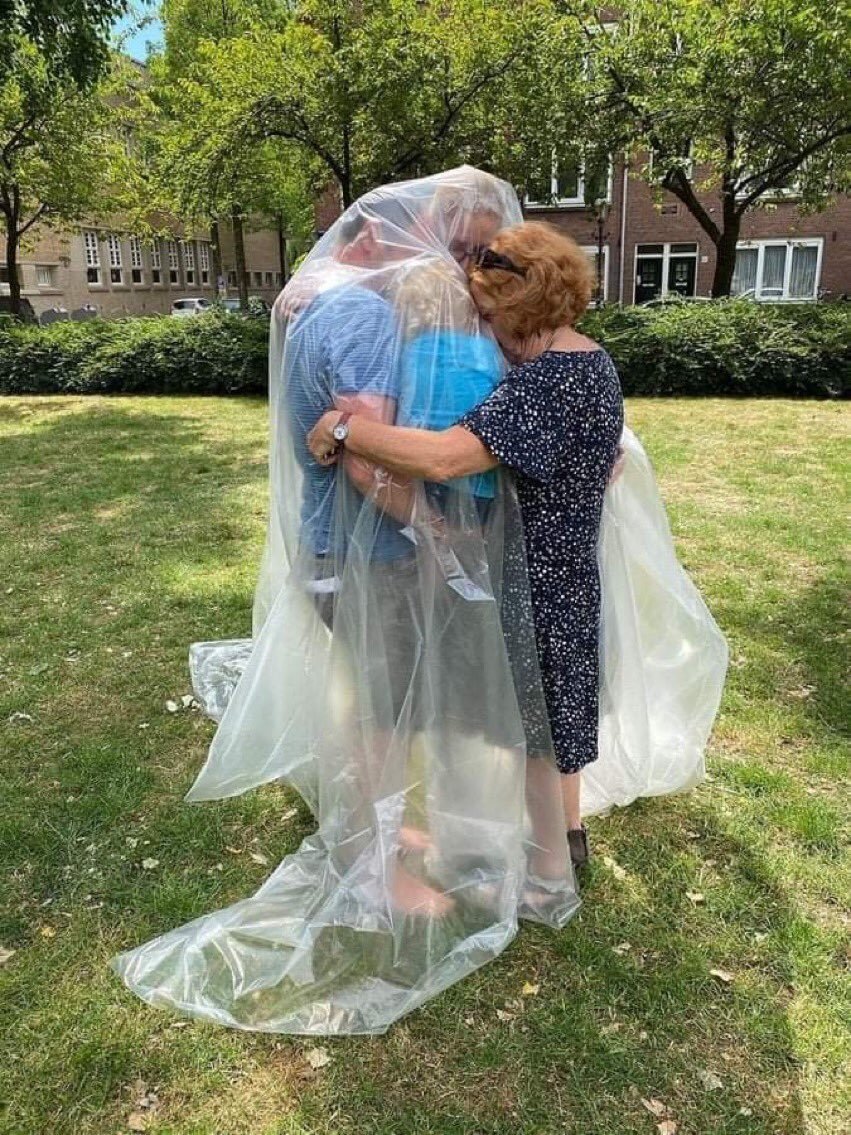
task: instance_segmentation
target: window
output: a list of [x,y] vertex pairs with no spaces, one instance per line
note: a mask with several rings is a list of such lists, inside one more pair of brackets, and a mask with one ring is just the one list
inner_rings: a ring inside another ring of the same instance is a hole
[[202,286],[210,284],[210,246],[208,241],[201,241],[199,245],[200,273]]
[[[601,279],[598,275],[598,247],[595,245],[583,246],[583,250],[590,260],[593,276],[593,285],[592,304],[606,301],[608,296],[609,246],[604,244],[602,251],[603,253]],[[597,294],[598,288],[598,280],[602,285],[602,293],[599,299]]]
[[698,244],[689,242],[680,243],[641,244],[636,246],[634,303],[639,304],[672,294],[691,296],[696,295]]
[[182,242],[183,261],[184,267],[184,280],[187,285],[191,285],[195,283],[195,254],[193,242]]
[[45,287],[50,288],[55,287],[54,268],[49,265],[36,265],[36,273],[37,283],[39,287]]
[[274,281],[274,273],[268,270],[265,274],[265,287],[273,287]]
[[818,297],[823,241],[819,238],[805,241],[786,240],[742,241],[737,247],[735,269],[731,289],[732,295],[752,295],[756,300],[769,301],[812,300]]
[[276,286],[280,288],[283,286],[283,274],[280,272],[276,272]]
[[179,284],[179,256],[177,242],[174,240],[166,240],[169,270],[169,279],[171,284]]
[[137,237],[130,237],[130,252],[131,280],[133,284],[140,284],[144,283],[142,251],[141,239]]
[[237,278],[235,270],[229,270],[227,274],[228,286],[233,287],[237,287]]
[[[657,153],[651,149],[646,170],[648,181],[658,184],[663,178],[669,167],[673,167],[675,163],[673,159],[669,159],[669,163],[661,162]],[[676,164],[681,166],[687,180],[693,180],[694,170],[694,160],[692,154],[692,143],[690,139],[685,147],[685,153],[680,157],[676,159]]]
[[110,234],[107,239],[110,269],[110,278],[112,284],[123,284],[122,254],[121,242],[118,236]]
[[87,283],[91,285],[101,285],[98,233],[92,230],[86,230],[83,234],[86,267]]
[[151,269],[151,277],[153,285],[161,285],[162,281],[162,267],[160,242],[155,238],[151,243],[150,247]]
[[263,276],[262,272],[258,271],[254,271],[253,275],[254,277],[254,287],[262,287],[263,281]]
[[612,166],[610,161],[607,170],[600,170],[598,175],[587,170],[584,162],[575,156],[569,157],[554,154],[549,177],[545,176],[537,179],[531,179],[528,185],[524,203],[527,207],[582,207],[595,198],[601,197],[610,202],[612,194]]

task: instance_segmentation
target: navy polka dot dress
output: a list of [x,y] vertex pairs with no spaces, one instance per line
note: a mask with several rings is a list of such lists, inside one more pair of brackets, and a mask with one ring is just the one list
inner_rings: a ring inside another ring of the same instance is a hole
[[[485,401],[462,418],[460,424],[475,434],[500,461],[514,471],[523,524],[539,666],[556,763],[562,773],[573,773],[597,758],[600,594],[597,552],[603,498],[623,428],[623,400],[617,372],[608,352],[599,349],[591,351],[547,351],[536,359],[513,369]],[[535,747],[534,739],[528,738],[530,753]]]

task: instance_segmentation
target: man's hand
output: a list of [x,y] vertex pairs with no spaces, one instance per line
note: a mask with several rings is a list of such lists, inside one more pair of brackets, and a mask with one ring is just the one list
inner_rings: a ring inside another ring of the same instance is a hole
[[333,430],[340,420],[341,412],[337,410],[326,411],[307,436],[307,445],[312,455],[320,465],[333,465],[338,460],[340,445],[333,436]]

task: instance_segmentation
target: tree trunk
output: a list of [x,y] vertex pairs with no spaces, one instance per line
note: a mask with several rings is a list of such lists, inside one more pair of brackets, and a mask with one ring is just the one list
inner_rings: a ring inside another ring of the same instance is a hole
[[285,232],[283,214],[279,212],[276,217],[280,268],[283,284],[287,283],[289,273],[288,268],[287,245],[287,240]]
[[722,199],[723,226],[716,244],[716,265],[711,290],[713,298],[730,296],[736,260],[736,246],[739,239],[741,226],[741,215],[736,211],[735,202],[725,195]]
[[215,293],[218,298],[219,292],[219,281],[222,276],[222,265],[219,221],[211,218],[210,225],[210,236],[212,265]]
[[241,310],[245,312],[248,308],[248,282],[246,266],[243,224],[238,207],[233,207],[231,213],[238,292]]
[[9,283],[10,311],[12,315],[19,316],[21,312],[21,287],[18,275],[18,263],[17,259],[18,245],[17,225],[6,217],[6,255],[5,259]]

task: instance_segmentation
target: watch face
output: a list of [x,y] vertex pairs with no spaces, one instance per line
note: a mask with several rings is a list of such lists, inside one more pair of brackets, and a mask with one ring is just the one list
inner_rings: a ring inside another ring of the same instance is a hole
[[339,425],[334,427],[332,432],[334,439],[341,442],[345,440],[348,434],[348,429],[346,425]]

